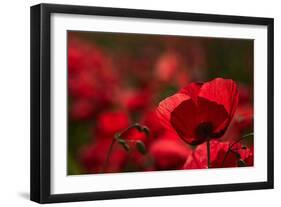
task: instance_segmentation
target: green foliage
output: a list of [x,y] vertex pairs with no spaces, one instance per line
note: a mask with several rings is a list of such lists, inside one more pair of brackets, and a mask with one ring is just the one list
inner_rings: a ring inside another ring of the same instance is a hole
[[118,142],[123,148],[125,150],[128,152],[130,151],[130,147],[126,141],[124,139],[118,138],[117,140]]
[[238,166],[241,167],[246,167],[247,165],[245,161],[241,159],[239,159],[238,162]]
[[67,169],[68,167],[68,175],[78,175],[82,173],[80,167],[73,157],[69,155],[68,158]]
[[147,152],[145,145],[142,141],[141,142],[140,140],[136,142],[136,148],[140,153],[144,154],[148,153]]
[[229,39],[212,39],[212,41],[208,42],[207,46],[207,58],[208,80],[213,78],[218,77],[230,78],[235,80],[246,84],[253,83],[253,61],[252,63],[253,57],[253,40],[246,40],[236,39],[238,40],[232,39],[230,42]]
[[69,123],[68,132],[68,158],[68,162],[67,164],[68,168],[68,172],[66,172],[70,175],[80,174],[81,170],[80,167],[76,161],[77,157],[78,151],[81,147],[83,145],[88,143],[90,139],[90,125],[86,123],[79,123],[71,122]]
[[158,98],[157,96],[157,102],[159,102],[172,95],[176,93],[179,89],[177,86],[169,85],[168,86],[164,88],[166,89],[162,91],[162,92],[159,96]]

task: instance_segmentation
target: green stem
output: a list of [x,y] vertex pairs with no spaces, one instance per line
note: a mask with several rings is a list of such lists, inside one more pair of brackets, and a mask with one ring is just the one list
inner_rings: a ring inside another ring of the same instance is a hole
[[210,150],[210,141],[208,138],[207,143],[207,158],[208,168],[211,168],[211,163]]
[[115,134],[114,138],[113,138],[108,151],[106,157],[105,161],[102,168],[102,172],[105,172],[108,166],[108,165],[110,158],[111,155],[113,150],[113,147],[116,141],[118,141],[118,139],[122,137],[124,133],[125,133],[133,128],[141,129],[141,125],[137,123],[136,123],[132,125],[123,130],[122,132]]
[[119,133],[119,137],[122,137],[123,134],[130,130],[134,128],[138,128],[137,129],[141,126],[137,123],[134,124],[128,127],[121,132]]
[[225,155],[222,163],[222,168],[224,166],[226,159],[229,154],[232,150],[232,148],[233,146],[241,141],[246,138],[250,136],[253,136],[253,132],[249,133],[244,135],[233,143],[231,144],[228,150]]
[[102,172],[106,172],[107,167],[109,162],[110,156],[113,150],[113,147],[116,141],[116,139],[114,138],[111,143],[107,154],[106,157],[102,170]]

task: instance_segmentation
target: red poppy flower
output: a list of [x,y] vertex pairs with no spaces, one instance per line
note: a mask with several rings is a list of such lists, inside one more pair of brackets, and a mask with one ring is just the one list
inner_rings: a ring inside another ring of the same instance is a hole
[[176,131],[181,138],[186,142],[193,145],[197,145],[203,143],[208,139],[219,138],[224,134],[232,119],[238,103],[238,93],[236,85],[234,81],[220,78],[217,78],[209,82],[203,83],[192,83],[187,86],[174,95],[167,98],[160,103],[157,109],[157,114],[162,121],[169,127]]
[[133,128],[123,133],[121,138],[124,139],[129,146],[130,150],[127,157],[126,164],[129,168],[125,170],[132,171],[140,171],[144,170],[147,162],[148,162],[147,159],[146,152],[145,154],[140,152],[137,147],[137,142],[141,142],[144,144],[145,148],[146,149],[148,145],[149,138],[147,136],[144,132],[140,132],[138,129],[134,128]]
[[147,88],[143,88],[145,89],[137,90],[133,90],[123,91],[125,90],[120,91],[121,96],[119,101],[123,104],[122,105],[131,112],[138,112],[143,110],[147,108],[149,105],[151,101],[152,95],[151,90]]
[[126,163],[126,160],[127,154],[121,146],[117,145],[115,145],[111,155],[107,166],[106,169],[103,169],[107,154],[112,140],[108,139],[104,139],[101,137],[99,137],[98,141],[81,149],[79,159],[83,169],[87,172],[90,173],[99,173],[105,170],[105,172],[121,172],[123,168]]
[[[211,140],[210,142],[211,168],[232,167],[239,167],[239,161],[244,163],[248,166],[253,166],[253,148],[249,148],[238,143],[231,147],[231,151],[228,152],[230,146],[230,142],[220,142],[216,140]],[[188,157],[184,165],[183,169],[203,169],[208,168],[207,159],[207,152],[206,143],[203,143],[196,148],[192,155]]]
[[86,100],[80,99],[78,99],[73,102],[70,109],[70,115],[71,119],[78,121],[83,120],[89,119],[92,116],[96,109],[95,105],[94,105],[90,102]]
[[151,109],[151,110],[146,111],[141,119],[140,123],[143,125],[148,127],[150,132],[149,135],[149,141],[154,141],[154,139],[155,139],[162,135],[166,132],[166,129],[160,121],[157,115],[156,114],[155,109]]
[[132,141],[136,141],[138,140],[144,142],[148,141],[147,140],[146,134],[144,132],[140,132],[138,129],[134,128],[133,128],[129,130],[128,130],[124,133],[123,133],[121,138]]
[[[226,132],[221,138],[221,140],[225,140],[233,142],[237,141],[239,139],[245,134],[253,131],[253,116],[254,116],[253,112],[253,108],[252,104],[239,104],[236,110],[236,112],[231,123],[228,128]],[[239,101],[240,103],[240,99],[239,97]]]
[[[117,74],[114,71],[112,61],[110,57],[94,44],[91,42],[81,40],[74,34],[70,34],[68,41],[68,88],[69,96],[73,102],[77,102],[73,107],[74,112],[69,113],[79,114],[75,118],[91,118],[95,115],[97,111],[101,111],[112,104],[118,80]],[[103,89],[107,87],[107,91]],[[84,108],[86,112],[83,112]]]
[[252,104],[243,104],[237,108],[237,110],[236,114],[234,118],[238,126],[241,131],[254,128],[253,127],[253,119],[254,113]]
[[187,59],[182,57],[184,56],[178,52],[180,51],[167,50],[159,57],[156,63],[155,68],[155,80],[157,81],[164,82],[181,87],[185,86],[189,81],[191,77],[189,64],[188,66],[187,62],[189,61],[183,61]]
[[157,170],[170,170],[181,169],[187,158],[187,157],[191,155],[192,151],[187,145],[183,143],[181,139],[174,133],[165,133],[164,135],[151,144],[149,151],[153,158],[155,167]]
[[102,113],[101,113],[97,120],[97,133],[99,136],[106,137],[112,139],[115,134],[116,133],[120,132],[127,128],[129,125],[129,119],[127,114],[122,112],[104,112]]
[[240,83],[237,87],[239,92],[239,105],[241,105],[248,104],[253,102],[253,88],[250,87],[246,85],[244,85]]
[[179,57],[176,53],[172,52],[167,52],[159,58],[156,64],[156,76],[159,80],[163,81],[167,81],[166,82],[171,80],[177,71],[177,70],[180,66],[180,62]]
[[104,74],[104,69],[110,65],[109,61],[108,56],[105,55],[101,49],[96,46],[93,42],[86,41],[79,38],[74,34],[69,34],[68,43],[68,68],[70,75],[73,75],[86,70],[95,70],[99,69],[100,71],[101,69]]

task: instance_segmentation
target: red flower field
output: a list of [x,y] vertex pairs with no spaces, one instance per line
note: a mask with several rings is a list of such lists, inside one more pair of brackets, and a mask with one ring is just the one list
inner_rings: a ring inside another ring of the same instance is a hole
[[170,170],[181,170],[234,167],[250,167],[254,165],[253,108],[253,40],[248,40],[170,36],[68,31],[68,38],[68,174],[107,173]]

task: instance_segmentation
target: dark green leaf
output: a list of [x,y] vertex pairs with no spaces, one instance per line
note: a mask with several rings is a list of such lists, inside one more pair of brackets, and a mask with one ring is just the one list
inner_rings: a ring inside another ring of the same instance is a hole
[[123,146],[126,151],[130,151],[130,146],[126,143],[124,143]]
[[126,151],[130,151],[130,147],[126,142],[125,140],[121,139],[122,140],[118,140],[118,142]]
[[146,154],[147,151],[145,145],[142,141],[137,141],[136,143],[136,147],[139,152],[143,154]]
[[142,130],[146,135],[148,137],[150,133],[150,131],[148,127],[144,126],[143,125]]
[[238,166],[241,167],[246,167],[247,165],[244,160],[240,159],[238,161]]

